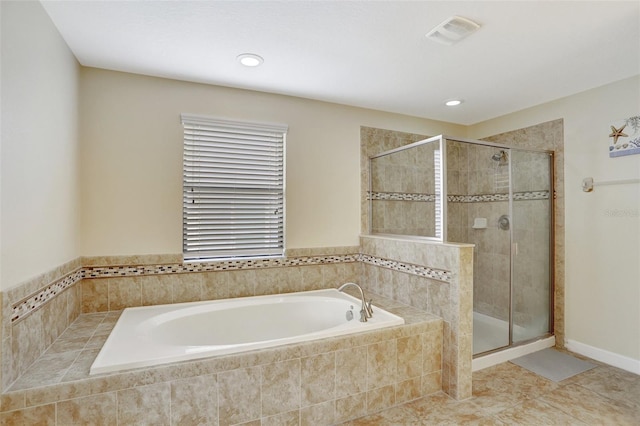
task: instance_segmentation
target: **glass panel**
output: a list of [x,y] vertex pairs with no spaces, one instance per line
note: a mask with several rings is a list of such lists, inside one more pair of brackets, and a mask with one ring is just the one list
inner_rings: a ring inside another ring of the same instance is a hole
[[371,234],[392,234],[418,236],[442,239],[441,208],[440,203],[441,185],[436,185],[439,181],[442,168],[439,152],[440,138],[423,143],[418,142],[406,148],[371,158],[370,162],[371,180],[371,189],[369,193]]
[[551,157],[548,153],[531,152],[512,150],[512,180],[514,201],[513,206],[513,298],[512,302],[513,328],[513,341],[517,342],[531,339],[546,334],[550,328],[550,249],[552,196],[551,187]]
[[474,308],[473,353],[477,354],[497,349],[509,345],[510,267],[510,233],[508,225],[499,227],[500,219],[508,221],[509,207],[509,167],[508,150],[482,145],[447,140],[447,211],[448,241],[474,243]]

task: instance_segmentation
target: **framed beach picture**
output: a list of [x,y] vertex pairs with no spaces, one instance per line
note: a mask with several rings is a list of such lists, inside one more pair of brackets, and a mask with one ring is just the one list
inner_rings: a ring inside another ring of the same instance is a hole
[[609,157],[617,157],[635,154],[640,154],[640,114],[626,119],[620,120],[610,126],[612,131],[609,135],[610,140],[609,153]]

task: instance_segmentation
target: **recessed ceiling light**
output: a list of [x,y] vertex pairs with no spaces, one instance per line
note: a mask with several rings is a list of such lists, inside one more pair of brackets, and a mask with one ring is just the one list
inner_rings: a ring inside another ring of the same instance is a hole
[[463,103],[463,100],[459,99],[450,99],[452,100],[447,100],[445,103],[445,105],[451,107],[461,105],[459,104]]
[[242,65],[249,67],[256,67],[262,64],[264,61],[262,57],[258,55],[249,53],[245,53],[238,56],[237,59]]

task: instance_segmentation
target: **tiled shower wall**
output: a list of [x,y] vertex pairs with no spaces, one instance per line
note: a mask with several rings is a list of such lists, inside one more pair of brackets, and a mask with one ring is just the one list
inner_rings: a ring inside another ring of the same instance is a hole
[[[468,242],[475,244],[474,268],[474,311],[505,321],[509,320],[511,246],[509,230],[500,229],[497,225],[501,215],[509,215],[510,225],[514,231],[514,241],[518,242],[518,252],[514,259],[514,324],[530,328],[537,321],[546,321],[549,297],[547,284],[549,263],[547,255],[549,246],[550,204],[548,158],[546,154],[526,152],[512,152],[512,157],[501,161],[494,161],[491,156],[500,152],[500,148],[448,141],[447,150],[449,199],[448,204],[448,241]],[[509,182],[509,162],[513,163],[512,177],[514,197],[513,216],[510,216],[508,196]],[[485,218],[488,222],[486,228],[474,229],[474,218]],[[535,329],[547,329],[543,324]]]
[[[518,153],[520,168],[514,175],[515,191],[514,216],[524,219],[515,224],[514,232],[519,241],[528,240],[530,244],[519,244],[519,254],[514,271],[522,283],[514,294],[514,318],[516,323],[526,326],[537,320],[548,304],[548,290],[538,284],[547,281],[547,267],[538,267],[549,260],[544,257],[549,245],[549,206],[554,196],[553,229],[554,237],[554,331],[558,345],[562,346],[564,331],[564,207],[563,174],[563,120],[556,120],[530,127],[490,137],[485,140],[510,146],[554,151],[554,193],[539,190],[548,187],[536,161],[523,159],[524,153]],[[447,141],[447,183],[448,187],[447,240],[475,244],[474,263],[474,310],[502,320],[508,319],[510,287],[510,243],[507,231],[500,230],[496,225],[498,218],[508,212],[508,166],[490,159],[498,149]],[[369,177],[369,156],[427,138],[426,136],[362,127],[361,132],[362,205],[362,233],[369,233],[367,190]],[[487,229],[477,230],[471,227],[475,217],[490,219]],[[399,213],[397,208],[386,207],[385,214]],[[411,223],[398,214],[394,220]],[[414,203],[434,207],[431,202]],[[387,203],[398,205],[398,200]],[[410,167],[413,160],[406,159]]]
[[[486,141],[500,143],[508,146],[547,150],[554,151],[554,186],[553,200],[554,206],[552,231],[554,240],[553,249],[553,287],[554,333],[556,337],[556,346],[564,347],[564,219],[564,147],[563,120],[559,119],[485,138]],[[533,200],[526,202],[519,202],[514,204],[519,210],[525,210],[531,219],[531,228],[515,230],[521,232],[530,232],[536,235],[538,240],[533,244],[545,244],[545,234],[539,231],[546,225],[539,221],[545,216],[540,212],[548,207],[544,205],[550,200],[542,202]],[[524,291],[516,294],[515,307],[524,315],[517,320],[526,321],[528,313],[519,307],[529,303],[527,297],[534,297],[539,308],[543,298],[539,291],[537,286],[533,285],[540,277],[535,276],[540,270],[527,269],[525,264],[521,273],[529,274],[528,280],[532,285],[525,286]],[[524,248],[530,252],[526,255],[539,255],[541,251],[535,251],[535,246]],[[533,173],[530,183],[534,184],[536,178],[540,177]],[[521,181],[517,185],[525,185]]]
[[435,180],[435,151],[440,147],[438,142],[419,145],[409,150],[405,150],[373,159],[370,164],[372,177],[371,190],[367,197],[371,199],[372,233],[379,233],[435,237],[436,233],[435,218],[436,195]]
[[[365,234],[369,233],[370,226],[369,219],[369,202],[366,195],[369,190],[370,168],[369,157],[393,149],[415,142],[425,139],[429,136],[402,132],[380,129],[361,126],[360,135],[360,148],[361,153],[360,157],[361,179],[361,232]],[[409,166],[409,168],[400,168],[400,176],[409,176],[413,179],[414,167]],[[390,177],[390,181],[396,183],[390,183],[390,190],[403,183],[396,178]],[[393,221],[393,226],[398,225],[398,220],[389,215],[389,220]],[[390,211],[394,207],[388,206],[384,206],[380,208],[385,208]],[[383,223],[376,226],[387,226]],[[391,166],[401,166],[399,164]],[[398,204],[393,202],[388,204]]]

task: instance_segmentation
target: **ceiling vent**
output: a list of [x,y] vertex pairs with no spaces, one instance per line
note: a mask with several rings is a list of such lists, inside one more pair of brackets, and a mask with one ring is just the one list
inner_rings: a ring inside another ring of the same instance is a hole
[[445,45],[452,45],[458,42],[480,28],[480,25],[468,19],[457,16],[452,16],[431,30],[426,36],[429,39]]

